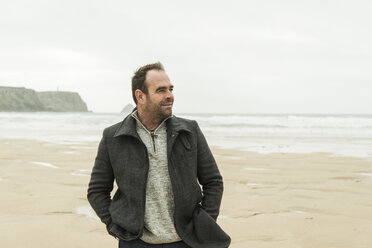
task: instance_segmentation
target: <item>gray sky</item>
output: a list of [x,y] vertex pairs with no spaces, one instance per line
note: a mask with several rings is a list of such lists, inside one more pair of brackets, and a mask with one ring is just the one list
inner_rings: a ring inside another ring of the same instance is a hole
[[126,103],[132,103],[130,79],[134,71],[141,65],[158,61],[162,62],[175,87],[175,112],[204,113],[372,113],[372,1],[328,1],[324,0],[294,1],[283,0],[279,1],[183,1],[65,0],[61,1],[41,0],[0,0],[0,85],[25,87],[40,91],[51,90],[78,91],[90,109],[96,112],[119,112]]

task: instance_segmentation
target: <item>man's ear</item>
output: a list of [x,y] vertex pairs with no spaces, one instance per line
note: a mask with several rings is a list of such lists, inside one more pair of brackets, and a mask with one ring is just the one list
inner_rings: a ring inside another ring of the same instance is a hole
[[138,88],[135,92],[135,96],[137,101],[137,103],[139,103],[143,104],[144,102],[145,94],[140,90]]

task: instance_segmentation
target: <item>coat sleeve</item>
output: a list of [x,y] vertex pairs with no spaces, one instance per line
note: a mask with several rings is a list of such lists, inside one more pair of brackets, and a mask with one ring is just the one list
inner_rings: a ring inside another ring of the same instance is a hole
[[202,185],[202,191],[203,195],[202,202],[202,207],[212,218],[216,220],[218,216],[223,192],[223,180],[211,151],[203,134],[200,129],[200,127],[196,123],[197,137],[197,174],[199,183]]
[[114,176],[109,157],[107,150],[106,136],[104,130],[103,136],[99,144],[97,155],[95,161],[91,175],[87,193],[87,197],[90,204],[102,222],[106,224],[108,230],[112,222],[111,217],[109,212],[109,208],[111,201],[110,194],[113,188]]

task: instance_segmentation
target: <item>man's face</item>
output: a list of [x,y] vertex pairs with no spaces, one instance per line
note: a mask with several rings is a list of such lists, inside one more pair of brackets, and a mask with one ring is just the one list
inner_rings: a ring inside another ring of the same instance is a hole
[[164,71],[158,70],[149,70],[146,75],[146,80],[145,82],[147,86],[148,92],[146,95],[145,110],[148,114],[160,119],[161,120],[172,115],[172,108],[174,100],[173,89],[174,86],[171,83],[167,75]]

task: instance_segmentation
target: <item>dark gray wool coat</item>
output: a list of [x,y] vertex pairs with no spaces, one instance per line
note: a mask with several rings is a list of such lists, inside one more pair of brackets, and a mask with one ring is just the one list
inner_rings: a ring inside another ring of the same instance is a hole
[[[166,121],[167,129],[167,144],[168,166],[174,197],[175,208],[174,213],[174,222],[177,233],[185,243],[194,248],[227,248],[231,242],[230,238],[219,226],[216,222],[219,211],[223,190],[223,182],[215,161],[204,136],[196,122],[174,116]],[[142,234],[144,226],[145,196],[147,176],[149,164],[147,150],[136,131],[136,120],[129,114],[123,121],[105,129],[99,146],[88,189],[88,199],[91,205],[106,227],[109,233],[118,239],[131,240],[139,238]],[[115,179],[119,187],[111,200],[110,194]]]

